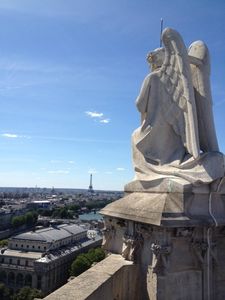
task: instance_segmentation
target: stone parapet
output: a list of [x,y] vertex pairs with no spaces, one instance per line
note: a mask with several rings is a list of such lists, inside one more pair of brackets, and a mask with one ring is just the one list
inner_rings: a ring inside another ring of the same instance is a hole
[[111,254],[108,257],[77,277],[43,299],[48,300],[98,300],[103,299],[112,300],[116,299],[131,300],[138,300],[137,285],[138,272],[137,274],[138,267],[131,262],[126,260],[120,255]]

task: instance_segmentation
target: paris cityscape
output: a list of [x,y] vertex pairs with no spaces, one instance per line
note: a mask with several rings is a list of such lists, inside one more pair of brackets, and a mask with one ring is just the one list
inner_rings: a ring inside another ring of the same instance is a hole
[[[0,286],[1,299],[10,299],[11,296],[18,297],[41,297],[53,291],[81,272],[82,267],[76,267],[72,268],[72,264],[80,253],[87,253],[89,249],[100,249],[102,242],[102,232],[104,225],[102,216],[97,212],[106,205],[122,197],[124,192],[116,191],[95,191],[93,187],[91,173],[89,185],[87,189],[55,189],[54,187],[50,189],[44,188],[0,188],[0,236],[1,258],[0,281],[3,283]],[[96,252],[97,260],[104,258],[104,254]]]

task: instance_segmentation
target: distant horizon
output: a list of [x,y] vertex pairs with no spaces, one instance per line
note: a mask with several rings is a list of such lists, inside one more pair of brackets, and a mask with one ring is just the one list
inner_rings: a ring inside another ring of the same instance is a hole
[[[0,192],[2,188],[3,189],[42,189],[53,190],[51,189],[58,190],[73,190],[84,191],[88,191],[88,188],[75,188],[53,187],[42,187],[36,186],[38,187],[20,186],[0,186]],[[105,190],[97,189],[93,189],[95,193],[96,192],[105,192],[103,191],[110,192],[124,192],[124,190]]]

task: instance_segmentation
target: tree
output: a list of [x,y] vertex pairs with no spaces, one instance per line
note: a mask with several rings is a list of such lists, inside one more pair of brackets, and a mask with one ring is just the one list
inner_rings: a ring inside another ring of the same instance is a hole
[[39,208],[37,211],[39,215],[44,216],[51,216],[53,212],[52,211],[52,210],[47,209]]
[[85,271],[90,268],[91,264],[90,260],[87,258],[85,254],[80,254],[75,260],[72,264],[71,267],[71,275],[73,276],[77,276],[84,272]]
[[32,213],[33,212],[28,212],[28,214],[27,212],[25,216],[26,220],[26,224],[29,226],[33,224],[34,222],[34,217]]
[[33,289],[29,287],[25,287],[21,288],[13,297],[13,300],[33,300],[35,298],[42,298],[43,296],[41,292],[42,291],[36,290],[38,289]]
[[67,207],[63,207],[65,208],[55,209],[52,216],[54,217],[52,218],[57,218],[66,219],[71,218],[73,217],[73,213],[70,211],[69,211]]
[[87,258],[88,258],[92,265],[93,262],[95,262],[95,257],[96,259],[95,254],[95,249],[93,249],[95,248],[91,249],[88,251],[89,252],[85,254]]
[[95,251],[95,262],[98,262],[104,259],[105,257],[105,253],[103,249],[101,248],[96,248]]
[[0,247],[3,247],[8,246],[8,240],[6,239],[2,240],[0,240]]
[[37,212],[28,212],[23,216],[16,216],[12,218],[11,223],[14,228],[16,228],[25,224],[28,226],[34,225],[36,223],[38,216]]
[[68,208],[70,210],[76,212],[81,208],[81,206],[77,204],[71,204],[73,205],[69,205]]
[[5,284],[0,282],[0,299],[5,300],[10,300],[10,293],[9,289],[5,286]]
[[38,216],[39,215],[35,212],[27,212],[25,215],[26,224],[29,226],[30,226],[36,223]]
[[105,258],[105,253],[103,249],[101,248],[97,248],[95,249],[90,249],[87,254],[82,254],[78,255],[76,259],[74,261],[71,266],[71,276],[77,276],[79,275],[91,267],[91,266],[94,262],[98,262]]
[[25,224],[26,220],[25,216],[16,216],[12,218],[11,223],[14,228],[16,228]]

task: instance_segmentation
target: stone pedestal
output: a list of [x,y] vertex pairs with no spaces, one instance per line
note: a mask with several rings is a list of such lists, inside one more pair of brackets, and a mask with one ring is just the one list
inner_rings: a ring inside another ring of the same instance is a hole
[[105,218],[104,248],[110,252],[120,254],[126,259],[130,260],[139,265],[140,272],[139,277],[141,282],[140,299],[163,300],[176,300],[225,299],[225,285],[223,284],[225,276],[225,195],[221,186],[203,186],[196,188],[183,182],[177,183],[168,180],[160,183],[161,186],[157,185],[143,188],[143,184],[138,182],[125,186],[126,196],[110,204],[101,211]]

